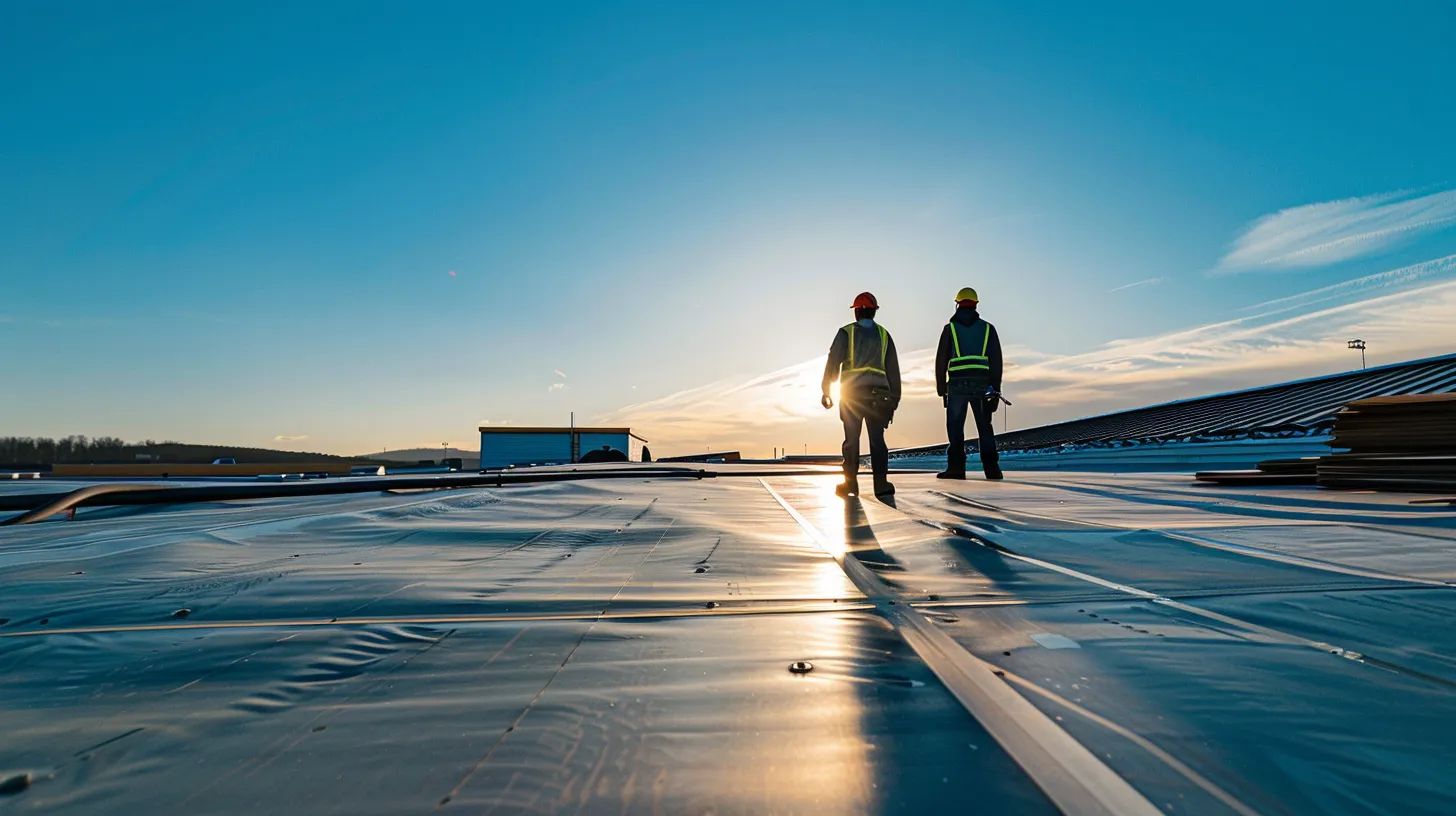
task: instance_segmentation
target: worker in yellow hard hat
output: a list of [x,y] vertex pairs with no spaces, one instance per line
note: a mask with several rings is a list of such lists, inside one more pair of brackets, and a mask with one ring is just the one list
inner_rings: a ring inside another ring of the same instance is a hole
[[938,346],[935,373],[937,388],[947,412],[947,468],[937,476],[944,479],[964,479],[966,475],[965,423],[968,412],[974,418],[979,438],[979,454],[986,479],[998,480],[1002,477],[991,417],[1001,401],[1003,362],[1001,345],[995,328],[978,314],[979,296],[973,288],[965,287],[956,294],[957,309],[942,332]]
[[840,415],[844,430],[844,441],[842,446],[844,481],[835,490],[842,497],[860,495],[857,479],[860,458],[859,447],[862,427],[867,427],[875,495],[885,497],[894,494],[894,488],[888,479],[888,450],[884,433],[901,398],[901,379],[897,353],[890,334],[874,320],[879,305],[873,294],[865,291],[855,298],[852,305],[856,320],[840,329],[834,337],[823,376],[821,405],[827,410],[834,406],[829,387],[837,378],[840,383]]

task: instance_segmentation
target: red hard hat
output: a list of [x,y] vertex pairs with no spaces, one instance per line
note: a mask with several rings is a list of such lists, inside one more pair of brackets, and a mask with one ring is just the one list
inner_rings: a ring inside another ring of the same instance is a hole
[[853,301],[852,308],[856,309],[867,308],[879,308],[875,296],[869,292],[861,292]]

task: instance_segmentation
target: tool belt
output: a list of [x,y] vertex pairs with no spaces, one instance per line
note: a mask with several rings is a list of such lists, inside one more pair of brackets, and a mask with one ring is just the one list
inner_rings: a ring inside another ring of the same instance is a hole
[[968,395],[978,397],[985,394],[990,384],[989,375],[984,373],[974,373],[976,374],[963,375],[948,379],[946,386],[947,394]]
[[888,425],[892,421],[898,402],[893,396],[889,387],[885,386],[872,386],[869,390],[863,406],[865,416],[879,423]]

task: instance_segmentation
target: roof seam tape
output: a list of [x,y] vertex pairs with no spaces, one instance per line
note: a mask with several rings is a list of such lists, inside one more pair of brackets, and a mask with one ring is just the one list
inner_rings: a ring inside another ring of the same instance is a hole
[[858,559],[834,554],[834,548],[824,536],[763,479],[759,480],[765,489],[824,551],[832,556],[858,588],[877,603],[875,608],[888,620],[949,691],[1023,769],[1061,811],[1069,816],[1148,816],[1161,813],[1152,803],[1030,702],[993,673],[993,668],[968,652],[918,612],[896,600],[895,594]]
[[1030,681],[1008,670],[1002,669],[1007,681],[1053,702],[1080,716],[1109,730],[1137,745],[1241,816],[1260,816],[1256,811],[1151,741],[1131,730]]
[[1010,510],[993,504],[979,502],[948,492],[933,490],[929,492],[954,502],[997,512],[1090,527],[1127,532],[1151,532],[1172,539],[1199,546],[1243,555],[1248,557],[1328,572],[1375,579],[1436,587],[1451,586],[1449,582],[1345,565],[1287,554],[1251,546],[1220,541],[1165,529],[1142,528],[1076,519],[1029,511]]
[[1202,608],[1138,588],[1114,582],[1051,562],[1020,554],[979,535],[961,530],[953,526],[936,523],[945,532],[970,539],[989,547],[1004,556],[1137,597],[1147,601],[1220,623],[1243,633],[1249,639],[1270,643],[1309,647],[1330,654],[1448,687],[1456,687],[1452,681],[1378,658],[1374,658],[1354,650],[1274,629]]
[[790,605],[682,609],[682,608],[530,614],[488,614],[445,616],[394,616],[317,619],[292,619],[237,621],[197,621],[144,624],[126,624],[0,632],[0,639],[70,635],[197,630],[404,625],[432,626],[507,623],[562,623],[619,620],[812,614],[873,609],[871,604],[861,601],[827,599],[802,605]]

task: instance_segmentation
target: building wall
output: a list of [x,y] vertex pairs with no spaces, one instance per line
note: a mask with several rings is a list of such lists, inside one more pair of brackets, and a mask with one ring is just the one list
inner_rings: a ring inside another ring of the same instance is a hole
[[[482,432],[481,437],[480,469],[489,469],[530,464],[566,464],[571,462],[570,434],[564,429],[559,433],[516,433]],[[642,457],[642,443],[628,433],[580,433],[578,454],[582,456],[606,446],[626,454],[630,461],[640,462]]]
[[480,468],[485,469],[507,467],[511,465],[558,463],[563,464],[571,462],[570,436],[567,432],[560,433],[482,433]]

